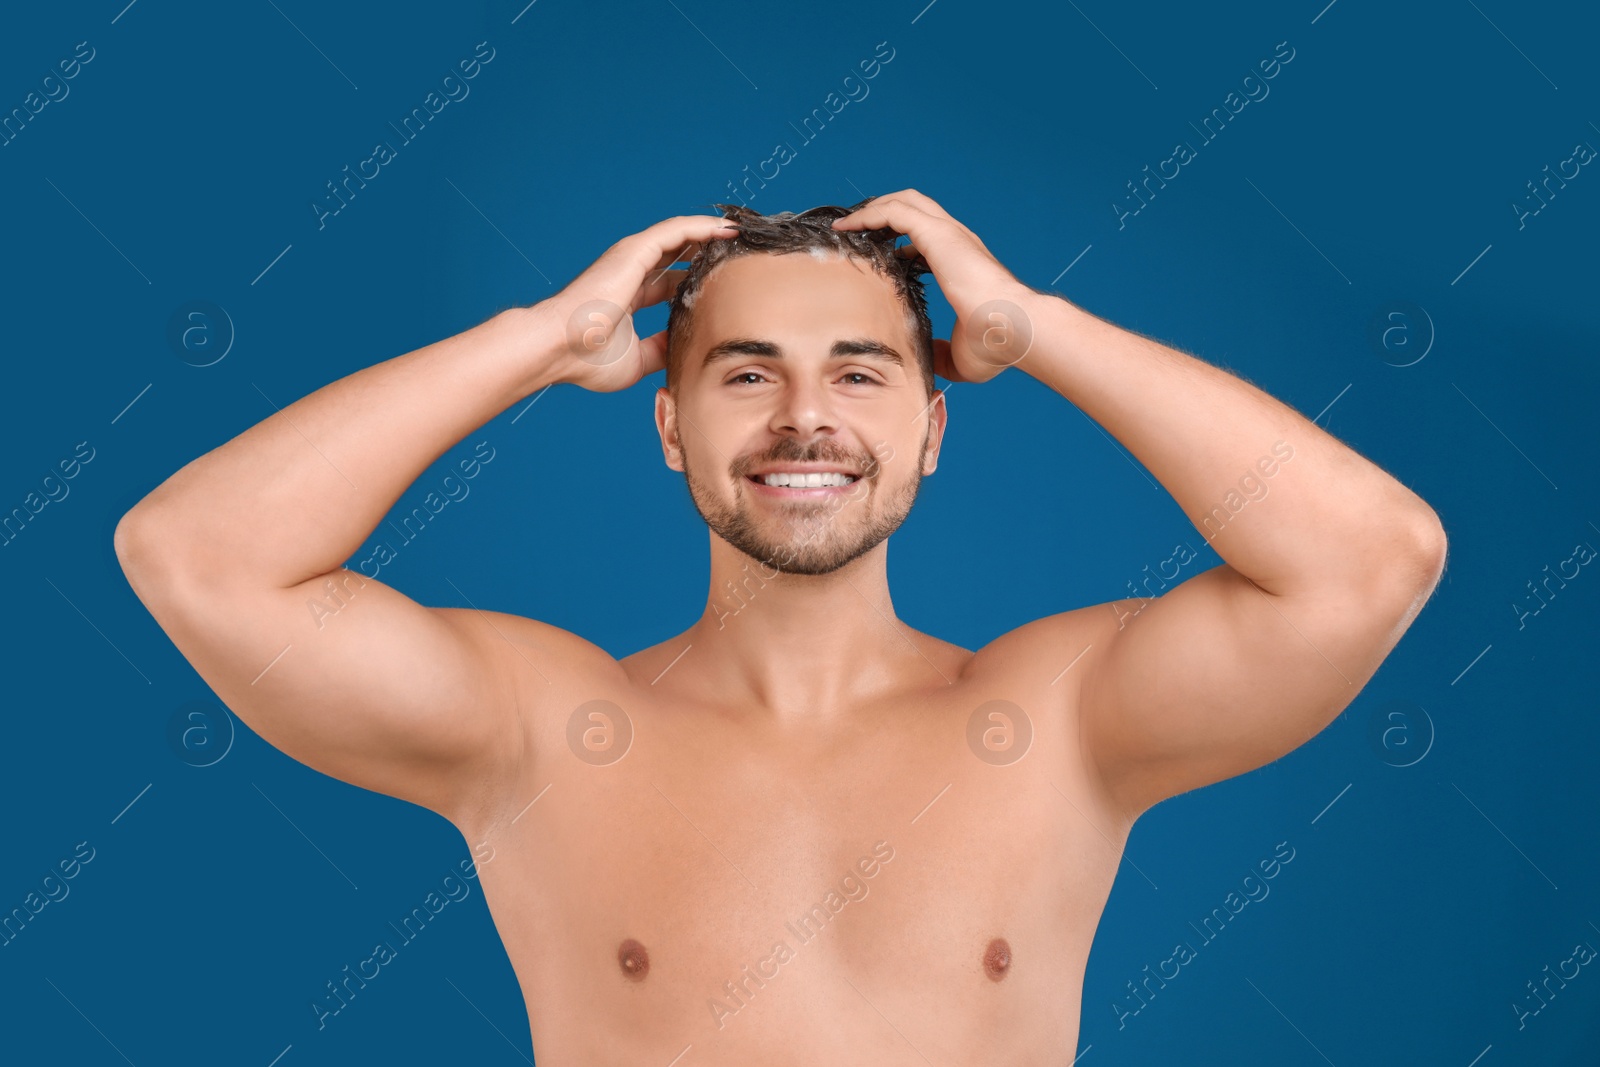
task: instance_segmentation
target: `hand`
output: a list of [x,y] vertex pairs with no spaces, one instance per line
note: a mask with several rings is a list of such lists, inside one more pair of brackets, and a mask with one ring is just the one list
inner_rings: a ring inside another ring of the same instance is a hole
[[736,236],[736,226],[714,216],[680,216],[669,218],[617,242],[560,292],[534,306],[546,329],[557,331],[556,381],[600,392],[621,391],[665,366],[667,339],[665,329],[640,340],[630,318],[635,311],[670,299],[687,272],[670,269],[673,263],[689,260],[708,240]]
[[951,382],[983,382],[1024,358],[1033,341],[1032,322],[1023,307],[1037,295],[1007,271],[972,231],[947,214],[934,200],[909,188],[877,199],[832,223],[836,229],[867,230],[887,227],[909,236],[912,242],[896,251],[904,257],[921,255],[958,317],[950,340],[934,339],[935,373]]

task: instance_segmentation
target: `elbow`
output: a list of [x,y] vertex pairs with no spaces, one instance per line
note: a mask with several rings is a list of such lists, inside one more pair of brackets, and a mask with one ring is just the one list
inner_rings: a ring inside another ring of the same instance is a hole
[[163,527],[154,518],[146,505],[140,503],[125,513],[116,525],[113,536],[113,549],[124,574],[137,593],[150,585],[155,575],[170,572],[174,561],[170,538],[162,533]]
[[1389,648],[1409,628],[1432,597],[1443,575],[1448,549],[1447,538],[1437,514],[1426,507],[1370,531],[1373,551],[1368,555],[1362,578],[1345,592],[1355,598],[1351,603],[1357,608],[1353,615],[1368,620],[1361,625],[1381,625],[1389,636]]
[[113,547],[125,579],[136,596],[164,627],[174,612],[196,602],[203,594],[205,583],[198,581],[175,550],[169,526],[159,523],[143,505],[136,505],[119,520],[113,535]]
[[1429,591],[1439,583],[1446,565],[1448,550],[1448,539],[1439,516],[1430,507],[1416,521],[1412,534],[1415,544],[1415,555],[1419,563],[1420,573]]
[[125,576],[137,594],[153,563],[159,559],[159,555],[154,549],[147,513],[137,505],[118,520],[113,535],[113,550]]
[[118,561],[126,569],[134,553],[134,528],[139,508],[135,507],[122,516],[115,527],[113,537],[113,548]]
[[1414,613],[1429,599],[1441,580],[1446,566],[1448,550],[1448,539],[1439,516],[1430,508],[1424,507],[1413,515],[1407,517],[1387,553],[1387,566],[1379,568],[1383,587],[1406,602],[1410,612]]

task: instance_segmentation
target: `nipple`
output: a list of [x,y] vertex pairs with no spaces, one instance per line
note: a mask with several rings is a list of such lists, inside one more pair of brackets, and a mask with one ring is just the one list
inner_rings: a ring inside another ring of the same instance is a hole
[[1009,943],[1003,938],[995,938],[989,942],[983,960],[985,973],[992,981],[999,982],[1007,975],[1012,959]]
[[618,962],[624,974],[633,981],[644,980],[649,968],[649,960],[646,948],[636,940],[630,938],[622,941],[618,950]]

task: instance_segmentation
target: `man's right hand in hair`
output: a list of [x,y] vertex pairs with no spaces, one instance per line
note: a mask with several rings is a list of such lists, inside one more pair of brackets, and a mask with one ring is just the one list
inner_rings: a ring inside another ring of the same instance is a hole
[[670,269],[672,264],[689,259],[706,241],[735,236],[738,228],[723,219],[711,216],[676,216],[618,241],[560,292],[534,306],[540,329],[560,331],[560,357],[554,370],[557,381],[599,392],[623,391],[651,373],[665,368],[667,338],[664,330],[642,339],[637,336],[631,317],[636,310],[669,300],[687,271]]

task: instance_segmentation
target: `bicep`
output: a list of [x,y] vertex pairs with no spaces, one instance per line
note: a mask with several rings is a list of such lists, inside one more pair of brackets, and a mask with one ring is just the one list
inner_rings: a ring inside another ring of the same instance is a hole
[[1106,789],[1133,815],[1162,799],[1253,770],[1292,751],[1327,726],[1350,703],[1393,648],[1421,603],[1406,583],[1374,581],[1370,587],[1336,587],[1281,596],[1268,593],[1226,563],[1195,576],[1154,600],[1117,601],[1101,633],[1103,652],[1087,666],[1080,715],[1085,748]]
[[286,589],[221,585],[199,588],[176,577],[139,593],[170,638],[221,700],[268,742],[307,766],[352,784],[416,803],[452,818],[485,801],[489,787],[522,758],[526,735],[519,720],[514,661],[497,649],[493,625],[474,612],[426,608],[381,582],[341,568]]

